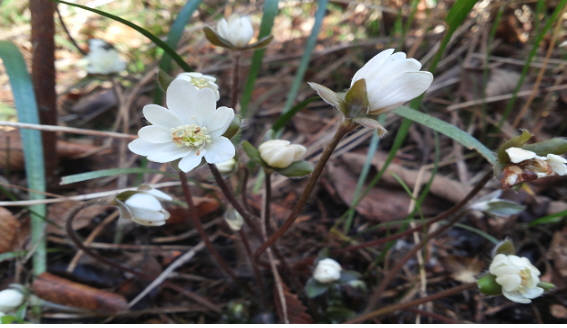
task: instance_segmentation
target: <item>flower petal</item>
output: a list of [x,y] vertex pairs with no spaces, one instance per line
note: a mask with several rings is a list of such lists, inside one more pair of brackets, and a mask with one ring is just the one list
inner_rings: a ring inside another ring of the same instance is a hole
[[141,128],[138,132],[139,137],[148,142],[153,143],[163,143],[172,141],[171,133],[169,129],[161,126],[155,125],[150,125]]
[[159,146],[154,143],[152,143],[140,138],[134,140],[128,144],[128,149],[134,153],[135,153],[142,156],[146,156],[155,150]]
[[214,138],[212,143],[206,148],[206,152],[204,155],[206,161],[212,164],[226,161],[234,157],[235,153],[235,148],[232,142],[228,138],[220,136],[221,137]]
[[369,88],[368,97],[371,108],[370,112],[406,102],[422,94],[431,84],[433,80],[433,76],[430,72],[422,71],[417,72],[411,72],[405,73],[384,87],[380,93],[372,92]]
[[527,150],[517,147],[510,147],[505,150],[509,157],[511,162],[514,163],[518,163],[522,162],[526,160],[533,159],[538,157],[536,153],[532,151]]
[[209,135],[214,138],[222,135],[228,128],[232,122],[235,115],[233,109],[225,106],[222,106],[217,109],[210,112],[210,114],[206,117],[206,121],[204,125],[207,127]]
[[192,151],[185,147],[180,147],[173,143],[162,144],[159,148],[154,148],[147,156],[148,160],[160,163],[164,163],[172,161],[180,158],[185,156]]
[[517,303],[527,304],[531,303],[531,300],[527,298],[523,297],[517,292],[508,292],[503,290],[503,295],[510,300]]
[[144,116],[150,123],[155,125],[159,125],[170,128],[174,128],[180,125],[179,118],[176,117],[174,113],[167,109],[161,106],[154,104],[149,104],[143,107],[143,112]]
[[179,169],[186,173],[190,171],[196,167],[200,164],[203,156],[201,155],[198,156],[193,153],[191,153],[182,158],[178,165]]
[[544,291],[543,288],[539,287],[534,287],[536,288],[532,288],[528,289],[521,294],[524,297],[531,299],[538,297],[542,295]]
[[153,196],[149,194],[143,193],[136,193],[129,197],[125,202],[126,205],[130,207],[130,211],[136,208],[139,209],[149,211],[158,211],[162,209],[161,203]]
[[376,55],[372,58],[355,73],[352,80],[351,87],[357,80],[371,76],[371,73],[375,71],[380,70],[390,55],[394,53],[394,48],[388,49],[382,51]]
[[496,282],[501,285],[503,290],[506,291],[512,291],[518,289],[521,285],[522,280],[521,279],[520,275],[516,274],[507,274],[503,275],[499,275],[496,279]]
[[160,200],[168,201],[172,201],[173,200],[172,197],[165,193],[157,189],[153,188],[144,192],[155,197]]

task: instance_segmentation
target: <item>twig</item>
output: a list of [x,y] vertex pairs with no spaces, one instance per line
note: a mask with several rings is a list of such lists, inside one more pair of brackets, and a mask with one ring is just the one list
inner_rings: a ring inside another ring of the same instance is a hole
[[179,177],[183,191],[188,207],[188,214],[192,221],[195,228],[196,228],[200,235],[211,256],[215,259],[217,263],[227,275],[229,275],[236,283],[237,277],[233,271],[224,260],[212,244],[197,215],[196,207],[195,206],[190,189],[187,182],[187,177],[185,173],[180,171],[179,173]]
[[55,8],[59,21],[66,35],[69,40],[77,49],[83,56],[87,56],[87,53],[84,49],[80,47],[76,41],[72,36],[66,25],[64,21],[61,13],[57,5],[56,4]]
[[345,121],[338,128],[331,142],[327,146],[322,154],[320,159],[309,178],[303,191],[298,201],[289,216],[281,227],[273,234],[269,238],[255,253],[255,258],[257,258],[269,247],[277,241],[293,224],[309,198],[328,160],[341,139],[344,136],[355,127],[353,123],[349,121]]
[[55,125],[36,124],[15,122],[4,121],[0,121],[0,126],[5,126],[30,129],[44,131],[60,132],[103,137],[108,137],[130,139],[136,139],[138,136],[128,134],[106,131],[101,131],[95,130],[66,127]]
[[236,112],[236,107],[238,103],[239,80],[239,68],[240,52],[235,50],[234,55],[233,69],[232,76],[232,86],[231,93],[232,91],[231,98],[231,108],[233,108]]
[[431,295],[427,297],[417,299],[406,303],[396,304],[384,307],[372,312],[364,314],[348,321],[344,323],[349,324],[360,323],[372,318],[373,318],[397,311],[416,306],[421,304],[430,302],[438,299],[457,294],[466,290],[471,289],[476,287],[476,283],[468,283]]

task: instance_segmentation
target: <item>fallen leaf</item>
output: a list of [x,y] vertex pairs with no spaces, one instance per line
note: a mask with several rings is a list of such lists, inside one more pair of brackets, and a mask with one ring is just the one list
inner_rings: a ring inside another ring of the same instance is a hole
[[20,224],[18,220],[14,217],[10,211],[3,207],[0,207],[0,236],[3,236],[0,239],[0,253],[3,253],[13,251],[17,232],[20,228]]

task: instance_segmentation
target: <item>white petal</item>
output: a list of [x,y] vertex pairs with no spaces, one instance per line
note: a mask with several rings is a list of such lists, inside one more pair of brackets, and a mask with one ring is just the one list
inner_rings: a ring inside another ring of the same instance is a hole
[[225,18],[223,18],[217,22],[217,26],[216,31],[221,37],[227,40],[228,40],[229,36],[228,37],[229,33],[228,23]]
[[422,94],[431,84],[433,80],[433,76],[430,72],[422,71],[417,72],[411,72],[405,73],[384,87],[380,92],[376,92],[372,89],[368,89],[368,97],[372,111],[388,107],[406,102]]
[[155,197],[160,200],[168,201],[172,201],[173,200],[172,197],[165,193],[157,189],[152,188],[152,189],[145,191],[145,193],[149,194]]
[[523,297],[517,292],[511,292],[503,291],[503,295],[510,300],[517,303],[527,304],[531,303],[531,300],[527,298]]
[[503,290],[508,291],[513,291],[517,289],[521,286],[521,281],[522,283],[521,277],[517,274],[508,274],[504,275],[501,275],[496,278],[496,282],[501,285]]
[[144,106],[143,111],[144,117],[151,123],[155,125],[159,125],[170,128],[174,128],[180,125],[179,118],[176,117],[174,113],[167,109],[161,106],[154,104],[151,104]]
[[148,211],[158,211],[163,208],[160,202],[153,196],[149,194],[143,193],[136,193],[128,198],[125,203],[131,210],[135,209],[135,208]]
[[518,163],[522,162],[526,160],[537,158],[537,154],[534,152],[530,151],[517,147],[510,147],[505,150],[509,157],[511,162],[514,163]]
[[162,144],[162,146],[151,151],[147,156],[148,160],[160,163],[164,163],[172,161],[180,158],[185,156],[192,151],[185,147],[180,147],[173,143],[165,143],[167,144]]
[[567,167],[565,164],[567,161],[564,157],[553,154],[548,154],[547,157],[548,162],[550,165],[555,174],[560,175],[560,176],[567,175]]
[[172,141],[170,129],[155,125],[150,125],[142,128],[138,132],[139,137],[148,142],[153,143],[163,143]]
[[543,288],[539,287],[537,287],[533,288],[527,289],[524,293],[520,294],[524,297],[532,299],[538,297],[542,295],[544,291]]
[[179,78],[181,79],[174,79],[167,88],[166,95],[166,99],[167,107],[185,124],[196,123],[190,117],[195,115],[194,109],[201,110],[193,105],[197,99],[197,95],[198,89],[190,82],[185,79]]
[[235,148],[231,141],[228,138],[220,136],[221,137],[214,138],[211,144],[207,146],[206,151],[204,155],[206,161],[212,164],[226,161],[234,157],[235,153]]
[[386,49],[377,54],[364,65],[354,74],[351,84],[351,86],[358,80],[364,78],[370,77],[371,75],[370,73],[374,71],[379,70],[386,61],[390,55],[394,53],[394,49]]
[[233,109],[228,107],[222,106],[215,110],[212,110],[206,118],[205,126],[207,127],[209,135],[213,137],[221,136],[227,130],[235,116]]
[[152,152],[156,149],[156,145],[155,143],[151,143],[147,141],[140,138],[134,140],[128,144],[128,149],[134,153],[138,154],[139,155],[146,156]]
[[203,156],[201,155],[198,156],[193,153],[192,153],[182,158],[178,165],[179,169],[186,173],[190,171],[196,167],[200,164]]

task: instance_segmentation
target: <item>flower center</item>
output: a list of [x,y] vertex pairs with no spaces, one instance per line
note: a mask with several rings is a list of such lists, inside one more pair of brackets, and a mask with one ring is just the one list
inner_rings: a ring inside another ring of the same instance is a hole
[[204,88],[209,86],[209,80],[208,80],[204,78],[195,77],[191,77],[191,83],[198,88]]
[[526,287],[527,286],[529,281],[531,278],[531,273],[529,269],[530,268],[526,268],[522,270],[519,273],[521,280],[521,285],[522,287]]
[[187,147],[195,151],[198,156],[201,149],[202,150],[211,140],[206,127],[201,127],[194,124],[189,125],[185,125],[174,128],[171,131],[172,140],[180,147]]

